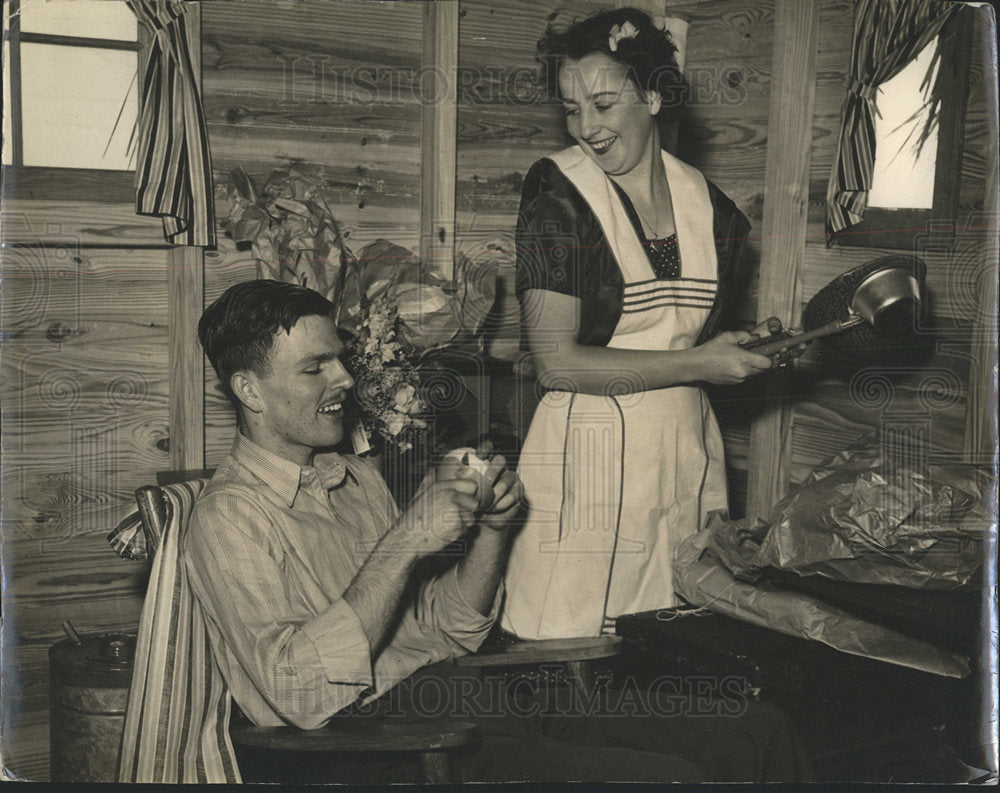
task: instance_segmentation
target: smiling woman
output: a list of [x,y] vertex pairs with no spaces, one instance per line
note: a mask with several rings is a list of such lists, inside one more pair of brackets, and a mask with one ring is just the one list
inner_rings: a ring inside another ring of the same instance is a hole
[[772,361],[741,348],[749,333],[718,333],[742,240],[750,226],[732,202],[693,168],[663,151],[658,123],[675,115],[684,93],[670,37],[640,10],[620,9],[590,17],[563,32],[550,28],[538,45],[551,88],[556,90],[565,110],[567,130],[578,144],[535,163],[525,180],[517,231],[517,288],[526,336],[545,394],[536,410],[521,453],[519,470],[531,509],[525,527],[513,541],[506,582],[507,598],[501,621],[508,631],[528,639],[590,636],[609,631],[617,615],[675,605],[670,562],[677,542],[700,528],[707,512],[727,507],[722,438],[700,383],[733,384],[770,368]]
[[626,67],[600,53],[591,53],[575,61],[572,66],[560,70],[559,87],[565,111],[567,131],[607,174],[622,177],[633,171],[650,152],[655,126],[648,120],[661,109],[661,95],[654,91],[643,93],[629,77]]

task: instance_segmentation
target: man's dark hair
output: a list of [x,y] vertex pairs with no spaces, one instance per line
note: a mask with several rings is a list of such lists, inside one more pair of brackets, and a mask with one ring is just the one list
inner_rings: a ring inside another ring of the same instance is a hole
[[[537,45],[537,58],[542,65],[543,79],[553,97],[559,96],[558,74],[566,59],[578,60],[592,53],[601,53],[623,65],[629,77],[642,92],[659,92],[662,102],[658,117],[665,121],[678,115],[687,99],[688,87],[674,60],[677,49],[669,35],[655,27],[649,15],[635,8],[620,8],[599,13],[565,27],[565,23],[551,22]],[[634,37],[623,37],[618,40],[616,50],[611,52],[609,41],[611,28],[629,22],[639,31]]]
[[235,372],[248,369],[264,376],[269,372],[271,352],[274,338],[281,327],[287,334],[302,316],[334,316],[334,305],[318,292],[298,285],[263,279],[239,283],[229,288],[205,310],[199,322],[198,333],[200,342],[220,381],[225,394],[239,409],[239,404],[230,388],[230,379]]

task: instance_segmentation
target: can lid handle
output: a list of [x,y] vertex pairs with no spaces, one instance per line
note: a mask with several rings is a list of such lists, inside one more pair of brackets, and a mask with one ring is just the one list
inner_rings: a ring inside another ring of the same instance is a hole
[[78,646],[82,645],[83,643],[82,639],[69,620],[62,621],[62,628],[72,643]]

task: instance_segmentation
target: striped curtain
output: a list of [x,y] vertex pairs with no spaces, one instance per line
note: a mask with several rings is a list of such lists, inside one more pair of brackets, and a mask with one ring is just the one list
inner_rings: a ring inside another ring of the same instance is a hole
[[212,171],[207,131],[196,74],[191,59],[185,17],[193,4],[180,0],[128,0],[128,5],[153,36],[143,75],[141,115],[139,125],[136,177],[137,214],[162,217],[166,241],[178,244],[209,246],[215,245],[215,227]]
[[877,112],[875,99],[878,87],[896,75],[939,33],[952,11],[961,4],[929,0],[856,0],[853,41],[847,97],[844,103],[836,157],[827,190],[827,238],[861,221],[865,210],[871,185],[875,155],[875,134],[874,117]]

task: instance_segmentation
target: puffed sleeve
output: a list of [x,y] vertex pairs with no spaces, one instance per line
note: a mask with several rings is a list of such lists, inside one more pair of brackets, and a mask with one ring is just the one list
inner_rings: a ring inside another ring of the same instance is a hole
[[576,189],[565,177],[554,162],[548,159],[541,159],[532,166],[525,178],[516,229],[517,248],[515,289],[518,296],[530,289],[548,290],[581,298],[588,289],[587,279],[593,277],[594,252],[600,247],[595,237],[600,235],[600,229],[590,210]]
[[748,257],[744,254],[751,229],[750,222],[731,199],[710,181],[706,180],[713,209],[713,227],[717,259],[718,283],[716,299],[696,343],[701,344],[723,330],[739,328],[739,303],[745,300],[750,289],[749,278],[754,274],[748,271]]

